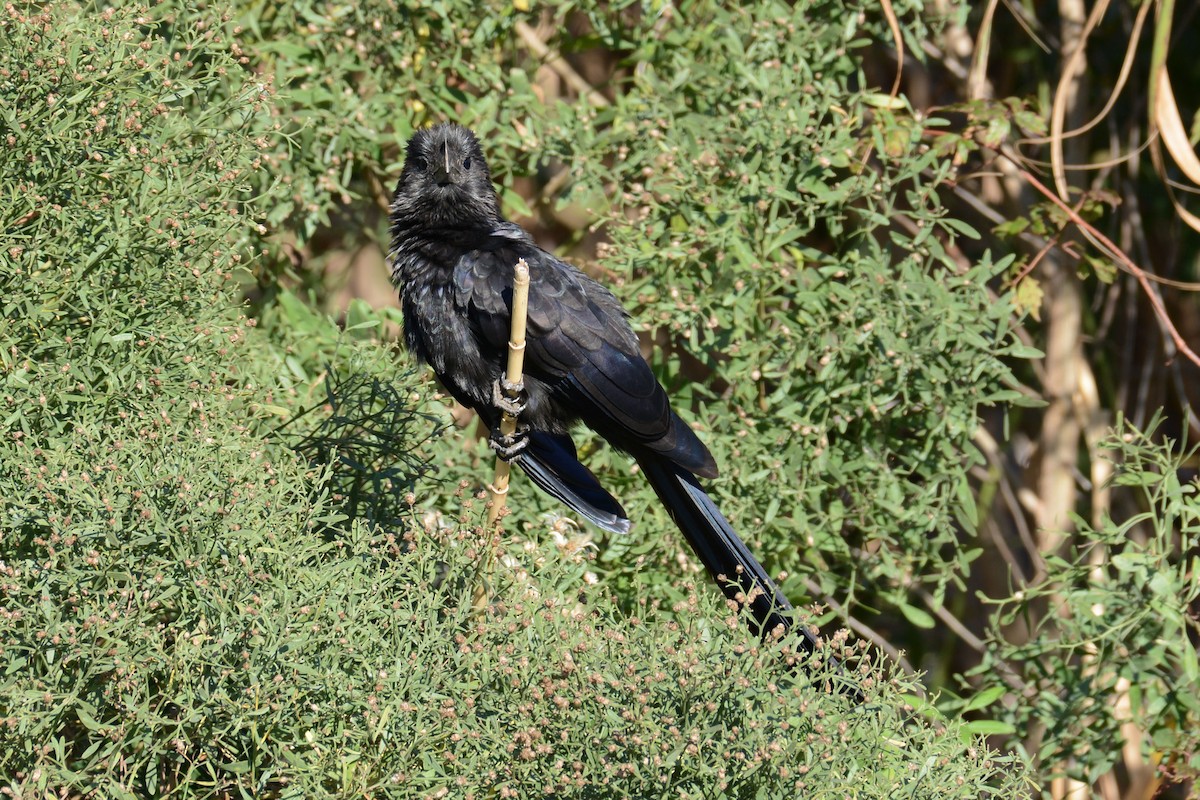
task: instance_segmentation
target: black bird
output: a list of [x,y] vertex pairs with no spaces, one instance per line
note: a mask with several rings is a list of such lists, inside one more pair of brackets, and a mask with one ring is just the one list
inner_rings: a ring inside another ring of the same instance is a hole
[[[578,459],[569,431],[580,421],[637,461],[656,493],[702,562],[729,598],[750,606],[755,630],[764,636],[779,626],[789,628],[792,607],[696,480],[716,477],[719,471],[709,450],[670,408],[668,397],[642,356],[626,311],[609,290],[536,245],[524,230],[503,218],[480,143],[469,129],[448,123],[417,132],[408,143],[406,159],[390,209],[392,278],[399,288],[407,348],[431,366],[444,386],[460,403],[476,411],[492,432],[490,443],[504,457],[522,468],[532,481],[602,529],[623,534],[631,525],[623,508]],[[531,274],[523,398],[518,403],[507,401],[501,382],[507,358],[514,265],[523,257]],[[509,439],[498,434],[502,408],[518,412],[519,432]],[[809,650],[816,642],[804,631]]]

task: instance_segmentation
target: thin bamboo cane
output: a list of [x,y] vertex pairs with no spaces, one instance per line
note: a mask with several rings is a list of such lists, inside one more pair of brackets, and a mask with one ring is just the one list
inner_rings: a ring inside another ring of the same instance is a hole
[[[528,266],[524,259],[519,259],[515,267],[509,348],[506,376],[508,385],[519,387],[509,395],[514,400],[519,394],[523,379],[523,366],[526,343],[525,339],[530,277]],[[510,475],[510,464],[498,457],[496,463],[494,480],[489,486],[488,529],[490,533],[498,524],[501,514],[505,507]],[[502,435],[511,436],[516,430],[517,418],[504,410],[500,428]]]
[[[487,523],[484,533],[482,560],[479,565],[473,599],[473,606],[479,614],[486,606],[488,594],[487,586],[492,566],[494,547],[494,539],[502,529],[502,513],[505,509],[510,475],[510,464],[498,456],[493,481],[488,487],[489,497]],[[508,359],[505,378],[508,386],[517,387],[511,391],[505,390],[511,399],[518,397],[522,387],[529,285],[530,281],[528,266],[524,259],[519,259],[514,269],[513,295]],[[505,410],[502,414],[500,433],[510,437],[516,430],[517,418]]]

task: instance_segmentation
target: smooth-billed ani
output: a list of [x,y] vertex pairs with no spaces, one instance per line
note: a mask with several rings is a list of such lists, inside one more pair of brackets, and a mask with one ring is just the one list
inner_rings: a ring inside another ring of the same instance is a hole
[[[578,459],[569,432],[580,421],[635,459],[697,555],[728,597],[749,604],[756,630],[764,634],[781,625],[788,628],[791,606],[696,480],[717,477],[717,465],[706,447],[670,407],[668,398],[643,357],[624,308],[609,290],[536,245],[524,230],[503,218],[481,147],[473,132],[456,124],[444,124],[417,132],[408,143],[406,159],[391,207],[391,271],[400,293],[407,349],[431,366],[444,386],[460,403],[476,411],[492,432],[492,445],[546,491],[601,528],[623,534],[631,526],[623,508]],[[520,426],[516,437],[506,440],[497,433],[505,398],[499,384],[507,358],[514,266],[521,257],[528,263],[531,277],[523,396],[517,406]]]

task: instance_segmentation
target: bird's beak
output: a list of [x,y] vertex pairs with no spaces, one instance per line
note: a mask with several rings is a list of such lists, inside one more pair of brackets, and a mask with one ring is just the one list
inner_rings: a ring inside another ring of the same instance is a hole
[[444,159],[442,164],[435,165],[433,175],[434,179],[438,184],[443,186],[452,183],[450,164],[450,157],[448,144],[443,143],[443,153]]

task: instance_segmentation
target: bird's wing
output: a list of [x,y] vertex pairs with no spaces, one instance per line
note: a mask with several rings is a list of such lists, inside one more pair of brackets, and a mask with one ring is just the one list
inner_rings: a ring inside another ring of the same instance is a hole
[[456,299],[476,327],[477,335],[490,347],[502,351],[509,337],[514,264],[522,257],[531,269],[525,371],[546,383],[587,424],[613,444],[624,449],[646,448],[661,453],[696,474],[712,476],[716,471],[711,455],[691,430],[672,413],[667,395],[640,354],[638,342],[621,304],[607,289],[533,244],[518,227],[510,235],[495,237],[486,249],[476,250],[461,259],[454,273]]
[[503,349],[509,337],[513,266],[518,258],[524,258],[529,267],[531,280],[527,324],[526,370],[561,392],[578,395],[578,399],[637,439],[654,440],[667,434],[670,423],[668,399],[638,350],[638,343],[617,300],[603,287],[531,243],[506,239],[498,241],[492,250],[477,250],[460,260],[454,275],[456,298],[489,348]]

